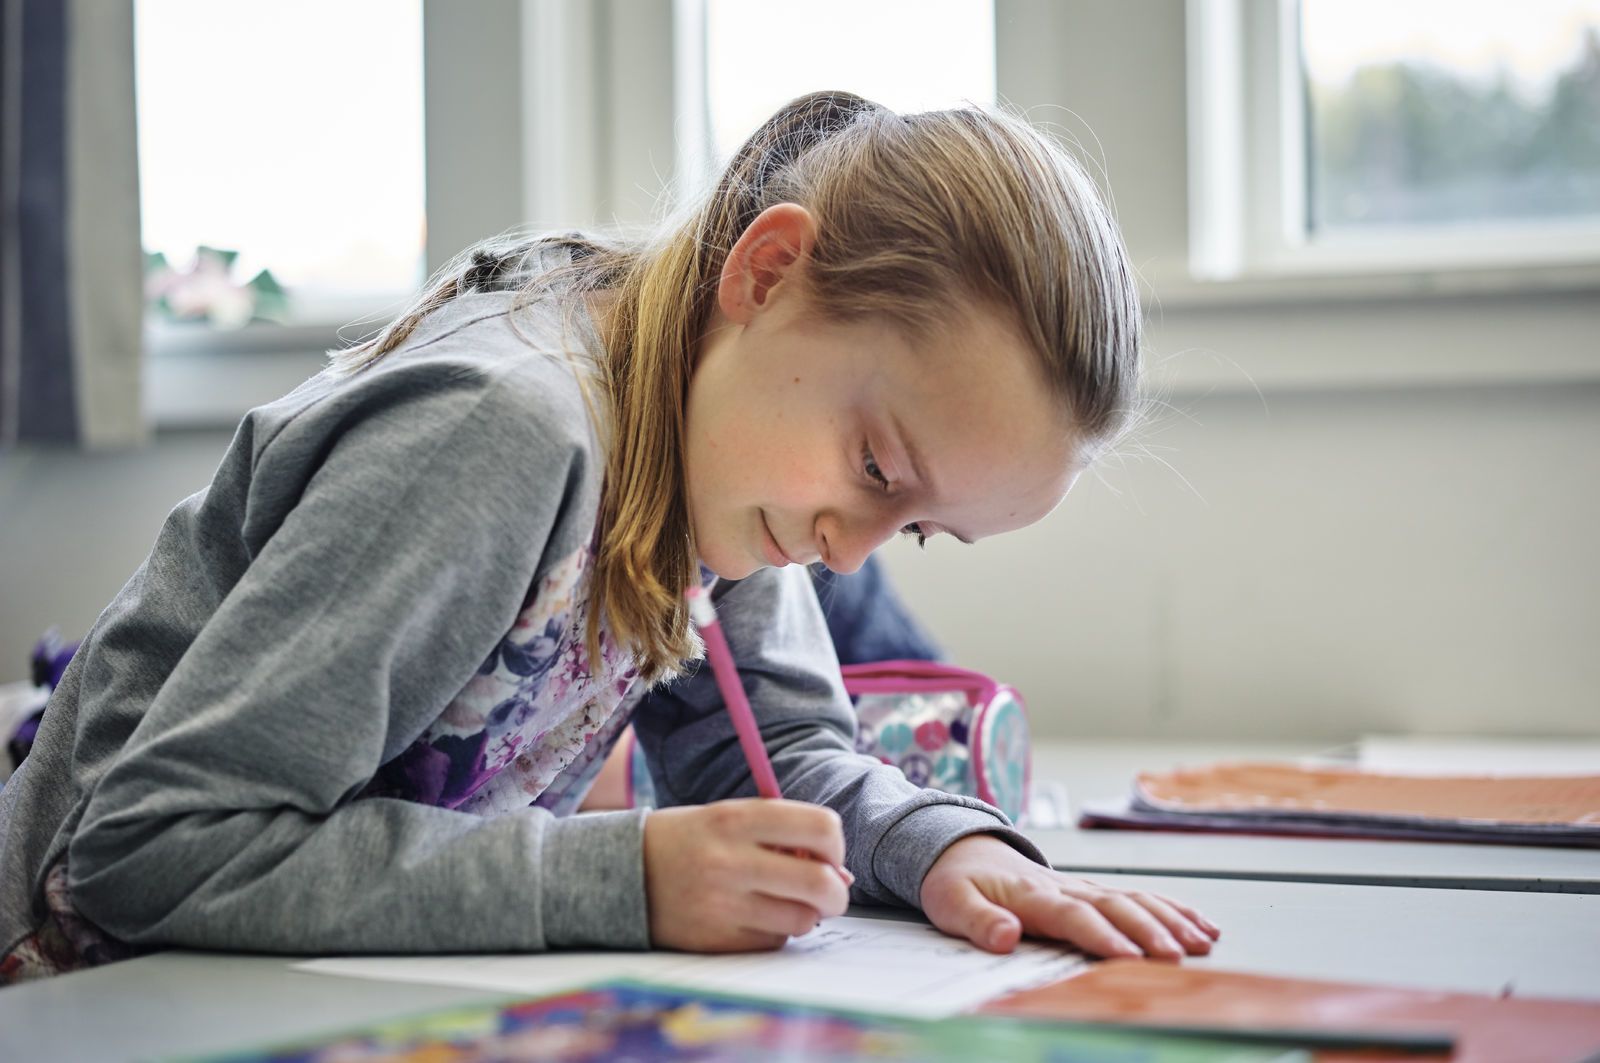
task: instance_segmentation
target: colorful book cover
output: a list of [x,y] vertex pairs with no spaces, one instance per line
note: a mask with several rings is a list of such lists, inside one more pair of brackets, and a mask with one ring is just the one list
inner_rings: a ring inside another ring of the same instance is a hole
[[210,1057],[204,1063],[371,1063],[378,1060],[412,1063],[482,1063],[525,1060],[556,1063],[690,1061],[697,1063],[770,1063],[780,1061],[969,1063],[979,1060],[1004,1060],[1016,1063],[1074,1063],[1115,1059],[1118,1063],[1291,1063],[1309,1058],[1299,1052],[1158,1034],[1105,1031],[1020,1020],[964,1017],[935,1021],[919,1021],[788,1005],[631,982],[612,982],[547,998],[484,1004],[385,1022],[308,1041]]

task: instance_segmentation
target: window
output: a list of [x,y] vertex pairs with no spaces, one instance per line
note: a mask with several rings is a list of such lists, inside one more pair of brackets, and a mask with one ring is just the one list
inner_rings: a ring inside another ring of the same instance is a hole
[[[409,295],[423,280],[424,201],[421,1],[413,0],[279,0],[270,4],[212,0],[136,0],[135,33],[142,239],[148,260],[159,254],[174,273],[185,274],[202,246],[237,253],[237,259],[215,256],[189,277],[146,275],[167,293],[166,310],[152,306],[146,316],[157,319],[180,314],[226,328],[265,318],[298,325],[333,325],[360,318]],[[281,298],[254,297],[241,290],[264,270],[282,290]],[[227,337],[215,333],[207,343],[226,346]],[[154,320],[158,348],[163,328]]]
[[1212,279],[1313,272],[1418,272],[1600,262],[1600,0],[1405,0],[1190,0],[1191,264],[1196,275]]
[[679,0],[679,89],[682,100],[680,165],[691,188],[706,180],[762,122],[791,98],[820,89],[849,90],[902,112],[942,109],[968,101],[991,106],[996,98],[993,0],[817,0],[751,3],[746,0]]
[[1466,19],[1462,5],[1381,0],[1303,0],[1300,33],[1307,88],[1308,231],[1335,233],[1395,226],[1455,226],[1490,221],[1557,222],[1600,215],[1600,3],[1554,2],[1482,5]]

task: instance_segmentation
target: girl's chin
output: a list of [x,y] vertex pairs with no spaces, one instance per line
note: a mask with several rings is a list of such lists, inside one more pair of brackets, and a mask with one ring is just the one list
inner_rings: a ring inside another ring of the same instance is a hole
[[699,552],[699,563],[721,579],[733,581],[745,578],[766,565],[758,559],[726,553],[714,549]]

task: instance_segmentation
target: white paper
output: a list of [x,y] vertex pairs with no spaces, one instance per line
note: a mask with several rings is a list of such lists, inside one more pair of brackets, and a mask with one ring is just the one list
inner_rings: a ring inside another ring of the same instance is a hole
[[1359,767],[1369,771],[1417,775],[1505,775],[1534,776],[1600,774],[1600,741],[1581,739],[1557,740],[1476,736],[1375,735],[1363,735],[1359,744]]
[[565,952],[544,954],[429,957],[369,957],[314,960],[294,965],[295,969],[324,974],[469,987],[514,993],[540,994],[614,978],[636,978],[672,985],[783,1001],[932,1019],[967,1010],[1005,993],[1065,978],[1087,965],[1083,955],[1055,946],[1023,941],[1010,955],[996,955],[944,934],[922,922],[841,916],[825,920],[819,928],[773,952],[707,955],[655,952]]
[[674,984],[789,1001],[926,1018],[940,1017],[971,1009],[997,996],[1067,977],[1087,966],[1083,955],[1058,947],[1025,941],[1009,954],[996,955],[949,936],[924,923],[843,916],[827,920],[817,929],[775,952],[696,958],[671,976]]

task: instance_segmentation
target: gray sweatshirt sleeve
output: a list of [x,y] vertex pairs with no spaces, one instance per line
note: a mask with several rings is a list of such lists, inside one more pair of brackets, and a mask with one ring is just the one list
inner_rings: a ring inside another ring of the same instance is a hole
[[[938,856],[955,840],[977,832],[994,833],[1035,861],[1045,863],[1042,853],[997,809],[979,800],[913,786],[898,769],[854,751],[855,713],[843,689],[839,665],[809,577],[802,567],[763,569],[739,582],[718,584],[712,596],[785,796],[836,809],[844,823],[847,865],[856,877],[853,900],[919,906],[921,882]],[[707,664],[697,672],[652,695],[639,709],[634,726],[663,806],[753,795],[756,789]]]
[[[406,801],[357,795],[382,764],[407,746],[460,690],[515,619],[549,542],[582,489],[588,452],[568,427],[570,409],[541,419],[526,397],[467,373],[424,390],[378,387],[325,417],[341,419],[337,428],[292,423],[256,453],[252,507],[272,508],[268,485],[293,482],[288,468],[314,464],[303,490],[167,677],[115,762],[96,783],[68,850],[69,885],[76,908],[106,930],[132,942],[292,952],[512,951],[587,944],[646,947],[641,812],[558,819],[536,808],[492,819]],[[209,525],[198,519],[187,533],[167,528],[141,575],[145,603],[181,595],[190,561],[231,545],[203,541]],[[134,603],[120,630],[127,639],[160,637]]]

